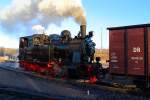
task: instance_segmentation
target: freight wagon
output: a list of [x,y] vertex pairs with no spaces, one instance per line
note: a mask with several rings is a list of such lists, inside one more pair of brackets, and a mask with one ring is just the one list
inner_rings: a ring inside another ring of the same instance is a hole
[[122,76],[122,77],[126,77],[125,79],[127,80],[132,79],[135,84],[149,87],[150,83],[149,81],[150,79],[150,24],[143,24],[139,25],[135,25],[118,27],[112,27],[108,28],[109,32],[109,50],[110,68],[110,72],[113,77]]

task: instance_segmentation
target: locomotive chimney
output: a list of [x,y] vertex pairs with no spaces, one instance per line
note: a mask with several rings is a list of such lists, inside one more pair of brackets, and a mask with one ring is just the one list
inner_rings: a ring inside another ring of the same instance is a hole
[[86,35],[86,25],[81,25],[80,28],[81,33],[81,37],[83,37],[83,39]]

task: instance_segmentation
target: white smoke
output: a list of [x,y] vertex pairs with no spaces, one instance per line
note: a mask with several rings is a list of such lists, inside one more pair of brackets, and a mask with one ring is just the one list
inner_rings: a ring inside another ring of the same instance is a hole
[[44,27],[40,25],[34,25],[32,28],[33,31],[35,31],[35,33],[41,34],[45,33],[45,27]]
[[37,24],[43,25],[47,28],[49,24],[54,23],[58,25],[62,23],[60,22],[66,18],[73,17],[77,23],[82,24],[86,24],[86,19],[84,9],[82,5],[82,1],[80,0],[13,0],[11,4],[7,7],[6,8],[1,10],[0,13],[0,22],[1,26],[7,30],[11,31],[14,29],[19,29],[23,27],[27,27],[25,28],[28,29],[34,25],[39,25]]

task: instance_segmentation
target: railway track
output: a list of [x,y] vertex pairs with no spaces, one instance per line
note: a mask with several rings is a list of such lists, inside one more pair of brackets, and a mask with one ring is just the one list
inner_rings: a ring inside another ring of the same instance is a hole
[[[33,79],[32,82],[31,87],[33,84],[33,82],[35,85],[32,89],[37,91],[32,91],[32,93],[30,95],[23,91],[20,92],[27,95],[27,97],[37,93],[37,94],[41,94],[41,97],[45,97],[46,98],[41,100],[47,100],[46,97],[52,98],[53,97],[59,97],[60,95],[61,94],[61,96],[59,99],[65,100],[66,98],[70,98],[67,100],[70,100],[76,97],[76,95],[78,99],[91,100],[96,100],[94,99],[100,100],[98,99],[103,98],[103,100],[109,100],[116,99],[127,100],[125,99],[132,100],[138,100],[149,99],[148,95],[143,95],[145,94],[137,89],[132,89],[128,87],[123,87],[116,84],[112,85],[104,83],[90,84],[89,84],[82,80],[82,82],[78,80],[69,80],[53,79],[49,79],[49,77],[40,75],[38,75],[34,73],[27,72],[19,69],[15,69],[8,66],[0,66],[0,74],[4,72],[1,71],[5,71],[8,73],[12,73],[16,74],[21,76],[20,77],[25,75],[26,76]],[[49,91],[47,90],[45,88],[46,92],[43,90],[39,90],[43,88],[37,87],[41,85],[36,85],[38,84],[47,85],[47,89],[49,88],[49,90],[52,88],[52,91]],[[69,89],[67,88],[71,89],[68,94],[68,95],[59,93],[61,91],[62,93],[62,89]],[[5,85],[3,89],[17,91],[21,89],[14,89],[14,85],[13,88],[11,88],[5,87],[6,85],[6,83]],[[56,90],[52,87],[51,87],[46,84],[55,84],[57,88]],[[54,96],[54,93],[51,94],[50,92],[55,91],[57,90],[57,94],[56,92]],[[70,97],[70,94],[71,96],[73,92],[71,91],[75,91],[73,96]],[[46,80],[46,83],[42,84],[43,80],[45,82]],[[20,83],[18,82],[17,83],[20,87]],[[41,81],[38,83],[37,79]],[[20,95],[19,92],[15,92],[19,94],[18,96]],[[33,99],[30,100],[38,100],[33,98]],[[0,81],[0,84],[4,82],[2,82]],[[24,86],[27,86],[23,84],[21,84]],[[8,79],[5,81],[9,81]],[[34,83],[34,81],[35,80],[36,83]],[[0,86],[4,85],[4,84],[0,85]],[[60,90],[59,92],[58,90],[59,88]],[[10,96],[14,96],[14,97],[16,96],[12,95]],[[59,95],[55,95],[58,94],[60,94]],[[55,98],[51,99],[53,100]],[[66,88],[61,88],[64,87]],[[32,96],[35,97],[37,96]],[[11,99],[14,100],[16,99]],[[24,78],[23,76],[22,78]],[[7,93],[6,91],[5,93]]]

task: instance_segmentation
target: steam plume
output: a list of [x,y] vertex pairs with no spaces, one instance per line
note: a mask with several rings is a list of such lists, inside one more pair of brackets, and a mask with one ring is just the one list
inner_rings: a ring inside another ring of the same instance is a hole
[[43,26],[39,25],[34,25],[32,28],[32,30],[39,34],[41,34],[45,33],[45,28]]
[[23,26],[24,26],[27,28],[31,27],[34,25],[40,24],[45,26],[46,27],[51,23],[60,24],[62,20],[69,17],[73,17],[77,23],[82,24],[86,24],[86,21],[84,9],[82,5],[82,1],[80,0],[13,0],[11,4],[0,12],[0,22],[1,26],[8,30],[11,30],[15,28],[19,28]]

